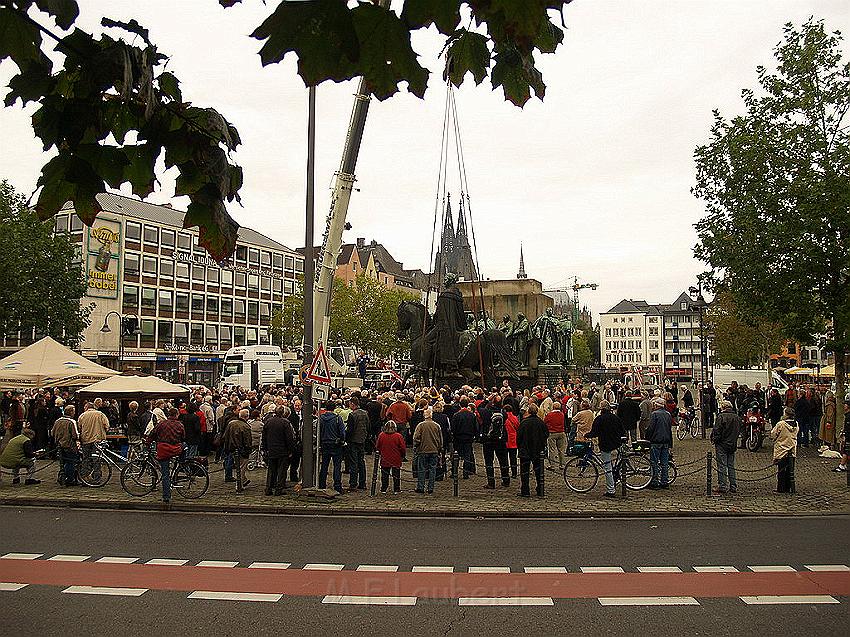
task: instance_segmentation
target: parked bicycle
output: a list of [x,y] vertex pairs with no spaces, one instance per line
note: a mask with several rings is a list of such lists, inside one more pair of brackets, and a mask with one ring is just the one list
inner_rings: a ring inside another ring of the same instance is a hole
[[[111,478],[114,469],[120,472],[127,463],[129,458],[131,459],[141,453],[140,444],[129,445],[127,458],[110,448],[107,440],[96,443],[90,455],[83,454],[76,466],[76,476],[78,481],[88,487],[98,488],[106,485]],[[60,468],[58,481],[61,481],[63,474]]]
[[[172,488],[182,497],[189,499],[196,499],[202,497],[209,488],[209,477],[207,469],[200,463],[193,459],[187,459],[181,455],[172,459],[170,473]],[[150,494],[156,489],[161,479],[159,462],[156,457],[154,452],[149,452],[147,456],[127,463],[121,472],[120,479],[122,487],[128,494],[138,497],[142,497]]]
[[[594,451],[592,443],[585,443],[586,447],[581,455],[571,458],[566,464],[563,471],[563,476],[566,486],[573,491],[580,493],[587,493],[596,486],[599,480],[600,473],[604,473],[604,463],[600,455]],[[625,481],[626,487],[632,490],[641,490],[649,485],[651,478],[651,466],[648,459],[644,453],[636,451],[628,445],[628,438],[622,437],[622,444],[617,452],[616,459],[613,463],[613,470],[615,482],[619,482],[621,475]]]
[[697,438],[700,432],[700,423],[696,417],[694,407],[680,410],[676,431],[677,439],[684,440],[690,432],[692,438]]

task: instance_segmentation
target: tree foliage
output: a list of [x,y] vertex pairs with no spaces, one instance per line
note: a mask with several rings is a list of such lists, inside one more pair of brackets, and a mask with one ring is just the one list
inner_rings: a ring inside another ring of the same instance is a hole
[[[418,300],[418,295],[386,286],[371,277],[359,276],[351,287],[338,278],[334,282],[328,338],[330,344],[341,343],[353,346],[381,357],[387,357],[400,354],[405,351],[408,344],[397,338],[397,308],[403,300]],[[303,290],[299,288],[296,293],[286,298],[281,310],[272,317],[270,326],[273,340],[289,347],[299,347],[303,339]]]
[[[95,195],[129,182],[135,195],[145,198],[155,189],[157,159],[163,157],[166,168],[178,168],[175,194],[190,197],[184,227],[199,226],[200,244],[221,261],[234,251],[238,225],[227,212],[226,202],[238,201],[243,178],[241,168],[232,162],[230,153],[241,143],[237,129],[213,108],[196,106],[184,98],[178,78],[166,69],[167,57],[151,42],[148,30],[134,19],[124,23],[103,16],[101,27],[119,36],[89,34],[75,25],[79,12],[77,0],[0,0],[0,65],[9,58],[19,69],[10,82],[5,104],[39,102],[32,127],[45,148],[57,154],[42,167],[36,209],[43,220],[53,216],[66,201],[72,201],[79,216],[89,225],[99,210]],[[459,86],[470,73],[477,85],[489,74],[494,89],[501,88],[506,99],[521,107],[534,94],[542,100],[546,89],[534,58],[535,53],[553,53],[564,38],[563,29],[550,21],[549,12],[561,11],[570,0],[405,0],[400,14],[376,3],[339,0],[282,0],[251,35],[263,43],[258,53],[263,66],[281,61],[291,52],[296,56],[298,73],[308,86],[362,76],[371,92],[382,101],[398,92],[400,83],[420,98],[425,94],[429,75],[411,45],[411,33],[433,26],[446,37],[444,76]],[[65,59],[57,70],[47,54],[51,49]],[[218,0],[223,7],[233,6],[242,0]],[[461,17],[469,14],[469,25],[461,27]]]
[[593,332],[589,332],[585,330],[574,331],[572,338],[573,361],[577,369],[581,370],[585,369],[591,365],[593,361],[593,356],[591,350],[589,341],[592,342],[593,338]]
[[789,337],[809,342],[828,320],[832,322],[833,335],[826,347],[836,353],[836,383],[843,392],[844,355],[850,348],[850,131],[846,122],[850,101],[850,65],[842,59],[840,33],[828,33],[822,22],[811,19],[800,27],[786,24],[781,42],[775,48],[776,72],[757,67],[760,91],[743,90],[745,113],[728,121],[716,111],[709,143],[696,149],[696,185],[692,192],[705,203],[706,215],[696,226],[699,242],[694,253],[709,265],[708,282],[729,291],[741,312],[780,324]]
[[705,314],[705,321],[707,332],[711,336],[717,362],[739,368],[745,368],[764,365],[772,352],[778,352],[785,339],[783,333],[781,324],[766,319],[741,310],[730,292],[721,289],[717,294]]
[[42,222],[27,205],[24,197],[16,192],[8,182],[4,180],[0,182],[0,246],[0,271],[7,273],[3,287],[3,301],[0,305],[0,329],[3,335],[13,337],[19,331],[23,334],[47,335],[70,346],[76,346],[84,329],[88,326],[91,306],[81,306],[81,298],[86,294],[86,279],[74,247],[65,235],[54,236],[52,223]]

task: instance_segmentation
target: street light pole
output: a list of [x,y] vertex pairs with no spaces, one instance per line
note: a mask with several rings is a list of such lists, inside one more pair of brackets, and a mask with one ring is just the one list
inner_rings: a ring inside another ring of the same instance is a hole
[[[305,366],[313,362],[314,314],[313,300],[315,269],[314,240],[314,195],[315,173],[315,123],[316,91],[315,87],[308,87],[308,131],[307,150],[305,254],[304,267],[303,303],[304,333],[304,353],[302,362]],[[313,425],[313,409],[312,384],[302,383],[303,391],[302,414],[302,488],[310,488],[315,485],[314,474]]]
[[116,367],[117,371],[121,372],[124,352],[124,336],[123,323],[124,317],[117,311],[114,310],[107,313],[100,331],[103,333],[109,333],[111,330],[108,325],[108,320],[111,315],[116,315],[119,321],[118,330],[119,335],[118,348],[118,359]]

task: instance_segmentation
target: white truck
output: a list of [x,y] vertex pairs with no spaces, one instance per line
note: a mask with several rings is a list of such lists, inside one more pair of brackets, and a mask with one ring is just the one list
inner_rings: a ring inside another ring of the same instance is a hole
[[724,390],[729,387],[732,381],[737,381],[739,386],[744,385],[753,388],[756,383],[760,383],[763,389],[776,388],[782,393],[788,388],[788,385],[776,372],[769,369],[754,368],[748,369],[735,369],[713,368],[713,382],[715,387]]
[[255,389],[263,385],[285,383],[289,359],[297,356],[293,353],[283,353],[279,346],[261,345],[254,345],[230,348],[226,353],[219,382],[219,387],[228,386],[240,386],[246,389]]

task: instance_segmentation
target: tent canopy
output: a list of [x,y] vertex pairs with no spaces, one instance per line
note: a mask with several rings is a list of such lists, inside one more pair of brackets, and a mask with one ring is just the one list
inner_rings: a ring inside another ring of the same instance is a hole
[[819,376],[823,377],[835,377],[835,365],[824,366],[826,367],[821,368]]
[[118,372],[97,364],[87,359],[49,337],[46,336],[35,343],[7,357],[0,360],[0,389],[23,389],[49,387],[72,387],[85,386],[102,379],[116,375]]
[[185,397],[189,395],[190,390],[182,386],[170,383],[155,376],[120,375],[109,378],[93,384],[78,392],[78,396],[90,398],[98,397],[107,398],[166,398]]
[[798,367],[794,366],[796,367],[789,368],[784,371],[785,374],[794,375],[812,375],[816,374],[816,370],[811,368],[802,367]]

